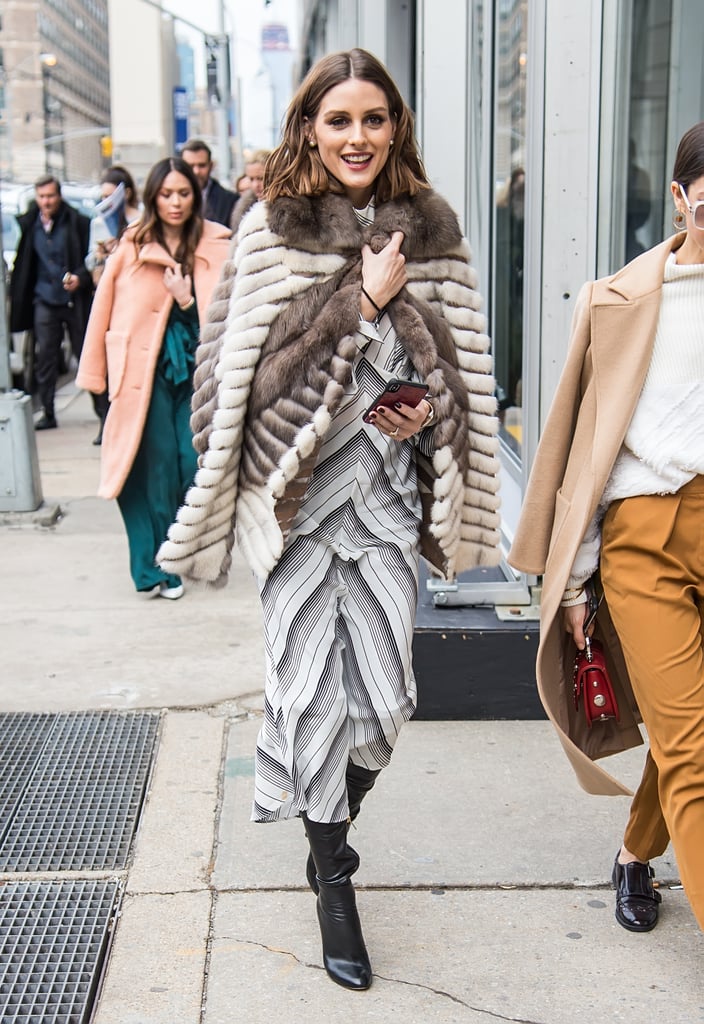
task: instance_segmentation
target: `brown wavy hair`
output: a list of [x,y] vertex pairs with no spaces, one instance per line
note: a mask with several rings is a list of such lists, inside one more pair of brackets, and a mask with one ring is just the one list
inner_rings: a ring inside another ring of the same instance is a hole
[[333,87],[354,78],[369,82],[380,88],[386,97],[391,117],[395,124],[394,145],[375,185],[376,201],[384,202],[402,195],[413,195],[430,186],[418,151],[413,128],[413,116],[388,72],[381,62],[369,52],[356,48],[324,56],[312,67],[299,87],[288,108],[281,143],[270,155],[265,166],[264,199],[271,200],[284,196],[319,195],[328,191],[343,192],[342,186],[327,171],[316,148],[311,148],[306,132],[306,125],[315,119],[324,96]]
[[184,274],[193,274],[193,268],[195,251],[203,233],[202,194],[198,182],[189,164],[179,158],[172,157],[163,159],[154,165],[150,170],[143,189],[143,210],[134,235],[134,243],[137,250],[148,242],[156,241],[168,251],[164,234],[162,222],[158,215],[156,204],[157,197],[165,179],[171,171],[175,171],[187,178],[193,190],[193,206],[190,216],[183,226],[180,240],[174,259],[181,264]]

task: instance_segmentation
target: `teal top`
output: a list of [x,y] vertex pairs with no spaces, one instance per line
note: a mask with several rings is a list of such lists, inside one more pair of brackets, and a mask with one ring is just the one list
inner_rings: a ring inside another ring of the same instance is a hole
[[178,385],[191,379],[195,364],[195,354],[198,342],[199,330],[198,310],[196,302],[188,309],[183,311],[174,300],[170,313],[157,365],[157,371],[171,384]]

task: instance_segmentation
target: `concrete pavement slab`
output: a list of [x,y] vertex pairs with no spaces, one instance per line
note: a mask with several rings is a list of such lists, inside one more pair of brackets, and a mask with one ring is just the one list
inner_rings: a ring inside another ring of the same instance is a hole
[[224,718],[211,716],[203,712],[172,712],[165,715],[158,747],[156,763],[135,848],[134,862],[129,877],[129,893],[170,893],[202,889],[208,886],[213,853],[219,794],[219,776],[222,758]]
[[[359,884],[385,887],[515,885],[579,886],[608,883],[615,852],[620,844],[628,810],[628,799],[589,796],[580,789],[548,722],[412,722],[403,728],[391,762],[365,803],[350,840],[363,858],[357,877]],[[252,719],[232,724],[226,766],[219,849],[214,879],[218,889],[296,888],[305,884],[302,871],[308,849],[299,820],[270,824],[249,823],[252,796],[253,754],[259,721]],[[645,747],[611,759],[609,766],[631,785],[637,784],[645,754]],[[659,878],[676,882],[678,872],[671,852],[653,863]]]
[[[4,530],[1,537],[3,576],[13,581],[12,588],[0,588],[0,617],[3,633],[3,669],[0,696],[5,711],[59,711],[92,708],[120,709],[209,705],[262,692],[264,665],[259,603],[250,576],[242,564],[237,565],[225,590],[190,587],[182,600],[145,599],[136,594],[129,576],[125,537],[113,524],[114,508],[99,509],[97,498],[70,505],[65,518],[52,530]],[[76,522],[78,518],[92,520],[87,527]],[[105,530],[98,523],[107,521]]]
[[97,1012],[91,1024],[201,1024],[201,1012],[211,911],[211,893],[204,892],[129,896],[125,899]]
[[588,889],[566,893],[538,889],[506,891],[362,892],[357,899],[376,979],[367,993],[349,993],[330,982],[322,969],[314,896],[310,893],[245,893],[221,895],[217,903],[204,1024],[270,1024],[284,1020],[312,1024],[357,1024],[398,1020],[410,1024],[477,1024],[481,1021],[510,1021],[525,1024],[695,1024],[704,1020],[701,990],[703,960],[700,936],[682,893],[670,893],[660,929],[647,935],[633,936],[618,926],[603,892]]
[[90,443],[97,426],[88,395],[67,384],[61,391],[58,429],[36,435],[46,508],[58,505],[64,514],[55,524],[42,529],[32,515],[5,517],[0,526],[0,620],[2,624],[3,672],[0,681],[0,701],[5,711],[64,711],[93,708],[120,709],[210,705],[244,697],[258,707],[265,677],[260,605],[251,573],[237,555],[229,582],[222,590],[187,585],[186,597],[176,602],[138,597],[130,580],[127,541],[117,504],[96,498],[101,450]]

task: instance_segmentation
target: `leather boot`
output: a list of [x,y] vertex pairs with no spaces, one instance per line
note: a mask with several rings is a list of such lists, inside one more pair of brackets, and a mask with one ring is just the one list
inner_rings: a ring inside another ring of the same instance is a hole
[[360,990],[369,988],[372,981],[372,971],[361,928],[351,876],[359,867],[359,857],[347,841],[347,822],[331,823],[319,823],[313,821],[302,815],[316,869],[318,888],[317,911],[321,934],[324,967],[331,979],[345,988]]
[[[358,766],[349,760],[346,771],[346,780],[348,799],[349,817],[346,824],[348,829],[350,825],[356,818],[360,811],[362,802],[367,793],[372,789],[381,770],[371,770]],[[316,870],[312,855],[309,853],[306,865],[306,876],[311,889],[317,896],[318,888],[316,876]]]

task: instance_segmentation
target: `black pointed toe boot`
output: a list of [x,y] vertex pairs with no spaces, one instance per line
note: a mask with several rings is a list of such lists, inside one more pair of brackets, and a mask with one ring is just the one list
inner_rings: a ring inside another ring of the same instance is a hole
[[[367,793],[372,789],[381,770],[369,770],[356,765],[349,760],[346,771],[346,782],[348,798],[349,817],[347,823],[348,831],[350,825],[357,817],[360,811],[362,802]],[[309,854],[306,865],[306,876],[311,889],[317,896],[318,888],[316,876],[316,870],[312,855]]]
[[347,841],[347,822],[331,823],[312,822],[304,813],[303,818],[315,866],[318,890],[317,911],[321,934],[324,966],[330,978],[338,984],[348,989],[363,990],[371,987],[372,971],[361,928],[351,876],[359,867],[359,857]]

